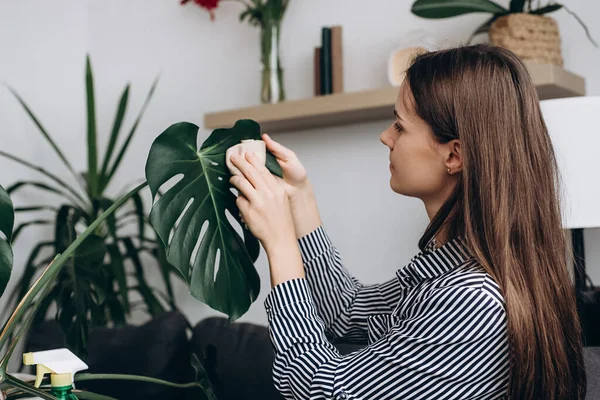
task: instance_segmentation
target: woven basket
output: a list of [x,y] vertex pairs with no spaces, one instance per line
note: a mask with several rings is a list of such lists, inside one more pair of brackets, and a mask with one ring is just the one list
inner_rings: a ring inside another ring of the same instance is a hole
[[561,51],[561,41],[558,26],[555,20],[549,17],[523,13],[515,13],[498,18],[491,26],[489,32],[491,42],[496,45],[509,49],[519,56],[523,60],[546,64],[551,64],[562,66],[563,62]]

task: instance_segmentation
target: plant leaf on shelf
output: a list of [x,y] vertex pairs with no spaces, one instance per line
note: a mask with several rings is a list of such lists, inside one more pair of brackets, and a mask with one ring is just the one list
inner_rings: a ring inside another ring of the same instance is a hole
[[592,44],[596,47],[598,47],[598,46],[597,42],[593,39],[590,32],[588,28],[585,24],[576,13],[575,13],[567,7],[563,6],[565,10],[566,11],[570,14],[577,20],[584,30],[588,38]]
[[[230,129],[216,129],[197,150],[198,126],[185,122],[175,124],[166,129],[152,144],[146,166],[146,176],[154,200],[161,186],[170,181],[181,178],[153,204],[150,216],[151,223],[166,247],[167,259],[189,283],[191,295],[211,307],[228,315],[231,322],[244,314],[258,295],[260,288],[260,280],[253,264],[258,254],[258,240],[242,225],[236,203],[236,197],[231,190],[229,179],[231,175],[225,163],[225,150],[245,139],[260,140],[260,127],[256,122],[249,120],[240,120]],[[267,152],[267,167],[273,173],[281,177],[281,169],[273,155]],[[243,240],[227,218],[227,213],[239,224],[243,234]]]
[[563,6],[559,4],[551,4],[546,6],[530,11],[531,14],[540,15],[541,15],[553,12],[561,9]]
[[509,11],[512,13],[522,13],[524,10],[526,2],[526,0],[511,0],[510,3],[509,7]]
[[411,11],[416,15],[423,18],[429,18],[433,19],[446,18],[469,13],[482,12],[496,14],[504,14],[509,13],[507,9],[489,0],[417,0],[413,3]]

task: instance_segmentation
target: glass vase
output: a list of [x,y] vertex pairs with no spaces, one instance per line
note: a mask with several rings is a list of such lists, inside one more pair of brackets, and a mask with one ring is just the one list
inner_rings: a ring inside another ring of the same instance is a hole
[[280,41],[280,32],[281,20],[268,19],[261,22],[261,59],[262,71],[261,102],[264,104],[281,102],[285,100],[285,91],[283,81],[283,70],[281,66],[279,45]]

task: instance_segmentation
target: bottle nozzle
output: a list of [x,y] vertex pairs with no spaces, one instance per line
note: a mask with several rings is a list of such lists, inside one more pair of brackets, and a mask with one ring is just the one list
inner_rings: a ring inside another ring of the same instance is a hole
[[75,373],[88,368],[86,364],[66,348],[60,349],[23,354],[23,363],[26,365],[37,365],[35,386],[39,388],[46,373],[51,373],[51,386],[55,387],[72,385]]

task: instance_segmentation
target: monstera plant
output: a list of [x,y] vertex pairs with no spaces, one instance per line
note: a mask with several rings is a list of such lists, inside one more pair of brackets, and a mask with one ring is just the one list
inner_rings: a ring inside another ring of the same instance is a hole
[[[135,306],[153,317],[175,307],[171,278],[174,268],[166,261],[164,247],[148,224],[145,207],[140,195],[134,192],[128,203],[105,221],[67,263],[69,267],[60,273],[40,306],[35,322],[55,315],[65,335],[70,349],[78,355],[85,358],[88,332],[95,327],[111,325],[118,326],[124,325]],[[21,222],[15,229],[11,240],[16,241],[33,225],[51,225],[54,232],[52,240],[42,239],[32,247],[10,301],[14,305],[24,296],[34,279],[56,254],[63,253],[81,232],[114,203],[115,199],[109,193],[109,186],[120,167],[156,86],[155,81],[131,128],[123,132],[130,91],[129,84],[125,87],[120,98],[103,158],[98,156],[94,77],[89,56],[86,63],[85,77],[87,116],[87,170],[83,173],[76,172],[68,158],[23,99],[12,89],[14,95],[40,133],[66,168],[66,178],[50,173],[42,166],[24,160],[13,154],[0,150],[0,155],[32,169],[44,176],[44,180],[18,181],[6,189],[12,195],[24,191],[41,191],[52,194],[57,200],[43,204],[37,203],[21,204],[16,209]],[[153,258],[162,277],[164,292],[156,283],[151,284],[145,274]],[[137,305],[130,300],[133,291],[141,300]],[[141,257],[144,253],[152,257]]]

